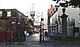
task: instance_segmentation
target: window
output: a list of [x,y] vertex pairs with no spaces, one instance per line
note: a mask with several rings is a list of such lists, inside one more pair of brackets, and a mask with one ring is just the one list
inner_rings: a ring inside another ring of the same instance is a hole
[[11,17],[11,11],[8,11],[7,13],[7,17]]
[[12,24],[15,24],[15,22],[12,22]]
[[2,17],[2,11],[0,11],[0,17]]

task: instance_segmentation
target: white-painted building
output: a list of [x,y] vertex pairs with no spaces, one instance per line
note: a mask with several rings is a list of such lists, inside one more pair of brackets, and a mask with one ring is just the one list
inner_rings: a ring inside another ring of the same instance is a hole
[[[75,27],[80,27],[80,14],[79,16],[80,12],[80,9],[78,8],[73,8],[69,6],[70,7],[67,7],[65,11],[66,15],[68,15],[67,22],[68,25],[70,20],[71,21],[73,19],[75,19]],[[59,22],[60,21],[62,21],[61,17],[60,20],[58,16],[61,16],[63,14],[62,11],[62,7],[59,7],[58,10],[50,19],[51,22],[50,23],[51,25],[55,24],[55,21],[58,21],[58,25],[59,23],[58,27],[58,31],[61,31],[62,28]],[[68,26],[67,25],[68,29],[67,32],[68,36],[72,36],[73,34],[72,27]]]

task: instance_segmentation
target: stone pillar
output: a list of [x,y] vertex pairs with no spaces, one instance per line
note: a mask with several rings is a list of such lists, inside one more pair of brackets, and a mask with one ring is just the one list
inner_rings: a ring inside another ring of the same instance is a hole
[[62,19],[62,40],[65,41],[66,41],[67,37],[67,17],[68,17],[65,13],[65,8],[61,9],[63,10],[63,13],[61,17]]

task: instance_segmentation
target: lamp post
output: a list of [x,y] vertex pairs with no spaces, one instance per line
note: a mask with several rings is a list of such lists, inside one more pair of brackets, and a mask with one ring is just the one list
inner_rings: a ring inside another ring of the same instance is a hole
[[[42,32],[43,34],[42,30],[43,32],[42,27],[43,22],[42,24],[43,21],[43,18],[41,18],[40,29],[40,41],[39,41],[41,44],[42,40]],[[44,36],[43,35],[43,37],[44,37]]]
[[35,11],[32,10],[30,13],[30,17],[31,16],[33,20],[33,25],[32,23],[33,29],[33,33],[34,31],[34,21]]
[[44,29],[45,31],[44,26],[44,19],[43,18],[41,19],[42,23],[42,27],[41,25],[42,31],[43,40],[42,38],[43,42],[44,40]]

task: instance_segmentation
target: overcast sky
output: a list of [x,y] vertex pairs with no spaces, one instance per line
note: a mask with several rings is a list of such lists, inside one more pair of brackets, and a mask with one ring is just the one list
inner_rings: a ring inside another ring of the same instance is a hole
[[55,3],[51,0],[0,0],[0,8],[15,8],[22,12],[23,13],[29,12],[32,8],[32,3],[34,7],[34,10],[39,12],[43,12],[43,15],[46,15],[48,8],[50,8],[50,5]]

